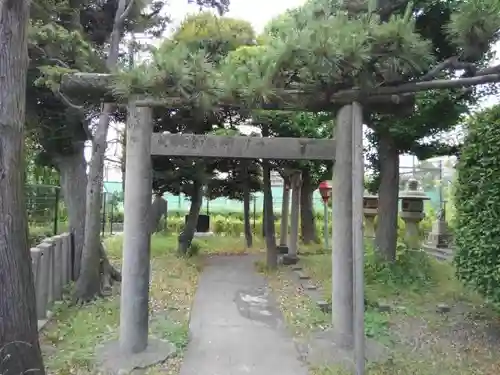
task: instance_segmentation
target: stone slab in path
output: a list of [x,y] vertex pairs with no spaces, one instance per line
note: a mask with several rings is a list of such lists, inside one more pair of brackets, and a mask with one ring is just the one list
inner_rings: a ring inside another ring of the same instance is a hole
[[216,256],[209,258],[200,279],[192,308],[190,326],[190,340],[179,375],[274,375],[278,374],[295,375],[308,375],[307,366],[301,361],[293,340],[286,330],[282,316],[267,286],[265,279],[255,271],[254,263],[257,258],[253,256]]

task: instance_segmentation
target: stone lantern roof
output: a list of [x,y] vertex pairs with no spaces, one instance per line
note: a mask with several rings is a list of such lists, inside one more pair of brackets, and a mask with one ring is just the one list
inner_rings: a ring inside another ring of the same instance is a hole
[[416,199],[427,200],[431,199],[426,195],[426,193],[420,189],[419,183],[416,179],[412,178],[410,178],[407,183],[405,190],[404,190],[399,194],[399,198],[402,199]]

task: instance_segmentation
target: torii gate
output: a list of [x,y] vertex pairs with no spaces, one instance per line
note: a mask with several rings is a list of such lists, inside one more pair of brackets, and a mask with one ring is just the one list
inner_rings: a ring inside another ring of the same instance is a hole
[[[316,160],[335,160],[332,197],[334,224],[332,238],[332,302],[334,306],[333,323],[347,342],[351,342],[355,331],[357,350],[361,344],[364,348],[363,261],[363,219],[362,212],[364,167],[362,137],[362,107],[356,103],[342,107],[338,113],[336,128],[336,140],[293,138],[263,138],[239,136],[188,135],[153,133],[152,108],[147,104],[131,101],[128,105],[127,127],[124,231],[119,342],[116,353],[123,358],[141,357],[143,363],[145,357],[149,357],[152,363],[162,360],[153,352],[157,346],[148,341],[150,261],[150,236],[149,213],[151,205],[152,168],[151,155],[227,158]],[[356,285],[353,289],[353,268],[357,279]],[[353,293],[361,302],[353,305]],[[357,250],[353,260],[353,247]],[[357,317],[354,325],[353,316]]]

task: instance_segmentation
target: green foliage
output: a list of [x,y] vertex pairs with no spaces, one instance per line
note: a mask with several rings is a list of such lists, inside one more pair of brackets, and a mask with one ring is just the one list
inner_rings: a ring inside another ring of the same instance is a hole
[[[255,71],[255,65],[263,65],[269,73],[263,75],[261,80],[254,82],[261,89],[266,86],[263,79],[272,80],[267,82],[268,87],[284,88],[293,83],[299,83],[316,93],[332,93],[339,89],[355,86],[360,87],[368,87],[380,83],[380,78],[384,78],[384,83],[390,81],[395,77],[408,76],[426,69],[432,62],[429,43],[414,32],[414,20],[408,13],[402,16],[395,15],[386,23],[380,23],[375,15],[366,13],[352,17],[339,10],[335,2],[328,2],[328,7],[318,9],[318,5],[311,2],[298,9],[280,17],[266,28],[267,37],[261,38],[266,48],[262,49],[265,55],[247,61],[247,66],[234,66],[234,73],[259,75]],[[258,92],[247,87],[241,87],[245,91]]]
[[[219,92],[219,100],[234,99],[244,103],[266,102],[270,99],[281,95],[280,89],[301,87],[312,94],[310,99],[304,98],[307,106],[320,102],[339,90],[354,87],[365,89],[403,82],[419,77],[428,71],[443,58],[436,47],[435,32],[429,34],[436,17],[428,14],[442,6],[430,1],[410,2],[405,10],[400,7],[381,22],[378,15],[366,9],[348,14],[341,6],[339,1],[309,1],[301,7],[287,12],[274,20],[265,28],[265,33],[258,38],[260,45],[250,46],[255,41],[250,27],[241,21],[205,14],[188,17],[167,44],[184,43],[196,55],[198,49],[203,49],[209,61],[222,62],[221,66],[216,68],[218,79],[210,80],[205,90]],[[500,17],[496,11],[498,6],[494,0],[483,2],[476,0],[448,3],[441,14],[439,30],[447,28],[449,40],[462,50],[473,46],[484,46],[476,56],[474,63],[483,58],[500,25]],[[170,58],[177,63],[163,66],[157,74],[167,76],[176,75],[179,64],[191,75],[198,60],[189,58],[175,49],[169,50]],[[143,88],[155,87],[155,78],[145,74],[142,83]],[[174,81],[163,86],[165,96],[177,85]],[[156,69],[156,60],[152,59],[151,68]],[[423,17],[430,15],[422,22]]]
[[188,16],[174,33],[172,38],[165,40],[161,46],[153,53],[152,62],[146,62],[131,70],[122,72],[117,78],[114,85],[114,91],[118,96],[125,97],[134,94],[146,92],[157,97],[177,97],[189,106],[199,108],[203,111],[208,111],[217,104],[223,92],[223,81],[217,68],[219,62],[232,51],[243,45],[253,44],[255,39],[254,32],[250,24],[245,21],[224,17],[218,17],[210,13],[202,13]]
[[500,3],[496,0],[471,0],[461,2],[458,11],[451,16],[451,20],[447,28],[448,35],[464,53],[466,59],[474,61],[479,60],[484,53],[488,52],[490,45],[498,39],[498,31],[500,23]]
[[207,110],[213,107],[218,101],[218,77],[213,65],[208,59],[206,54],[203,50],[193,51],[185,44],[166,41],[153,54],[154,64],[144,63],[134,69],[120,73],[115,80],[113,91],[118,97],[127,97],[133,94],[147,93],[159,97],[170,97],[179,98],[191,106]]
[[201,249],[202,249],[202,243],[199,241],[193,240],[191,243],[189,248],[186,254],[189,257],[195,256],[199,254]]
[[251,45],[255,43],[255,34],[251,24],[247,21],[225,17],[218,17],[210,12],[204,12],[187,16],[171,38],[175,41],[184,43],[194,51],[204,50],[211,60],[217,62],[231,51],[235,50],[239,47],[245,45]]
[[498,215],[500,211],[500,105],[485,110],[470,118],[468,122],[468,134],[464,143],[457,168],[458,176],[455,194],[456,216],[455,240],[456,250],[455,261],[458,276],[466,283],[472,286],[485,296],[500,303],[500,228]]
[[378,255],[370,246],[366,252],[365,269],[365,278],[367,283],[379,283],[386,284],[388,287],[396,289],[401,288],[416,290],[420,290],[431,285],[432,279],[432,269],[430,260],[427,254],[422,251],[417,251],[410,249],[403,243],[399,243],[397,250],[395,263],[380,262]]

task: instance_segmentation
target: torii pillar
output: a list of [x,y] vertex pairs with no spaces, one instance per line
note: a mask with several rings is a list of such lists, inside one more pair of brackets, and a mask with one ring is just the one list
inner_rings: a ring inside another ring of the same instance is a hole
[[155,339],[148,339],[149,317],[150,250],[151,234],[150,216],[151,212],[152,188],[151,140],[153,128],[151,108],[136,106],[132,101],[128,107],[126,155],[126,172],[124,206],[124,229],[120,317],[119,341],[105,344],[97,353],[104,371],[112,373],[128,373],[139,367],[143,368],[163,361],[175,351],[175,347],[167,341]]
[[152,121],[152,110],[148,108],[138,108],[131,103],[128,108],[127,129],[126,172],[124,206],[124,230],[120,321],[120,347],[123,352],[134,353],[140,352],[146,349],[148,342],[148,312],[150,268],[150,251],[151,229],[150,223],[152,192],[152,174],[151,151]]
[[355,102],[351,104],[343,106],[338,113],[335,133],[337,144],[333,179],[332,200],[333,231],[332,236],[332,322],[334,330],[339,336],[341,346],[353,350],[356,375],[363,375],[365,366],[364,302],[364,283],[363,272],[364,268],[363,227],[363,177],[364,171],[362,121],[362,108],[359,103]]

